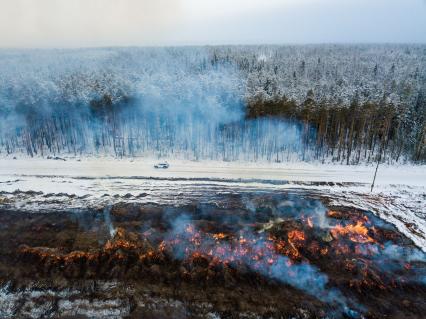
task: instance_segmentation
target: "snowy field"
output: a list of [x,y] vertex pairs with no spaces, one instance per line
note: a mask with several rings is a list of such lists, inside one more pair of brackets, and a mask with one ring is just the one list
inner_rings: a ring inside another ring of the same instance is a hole
[[81,208],[123,201],[152,202],[179,202],[187,200],[206,192],[215,193],[250,191],[273,191],[308,192],[330,200],[333,204],[350,206],[368,210],[392,223],[402,232],[412,239],[417,246],[426,251],[426,166],[379,166],[374,192],[370,192],[371,183],[375,170],[374,166],[318,165],[303,163],[254,163],[201,161],[197,162],[180,160],[170,161],[170,169],[160,170],[153,167],[157,161],[153,159],[132,159],[114,160],[106,158],[68,158],[64,160],[30,159],[18,159],[2,158],[0,162],[0,205],[7,205],[22,209]]

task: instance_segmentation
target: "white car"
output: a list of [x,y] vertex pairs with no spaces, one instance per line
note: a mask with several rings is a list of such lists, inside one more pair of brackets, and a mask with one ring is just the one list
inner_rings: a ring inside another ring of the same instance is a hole
[[166,162],[160,162],[162,163],[158,163],[154,165],[154,168],[159,169],[167,169],[169,168],[169,164]]

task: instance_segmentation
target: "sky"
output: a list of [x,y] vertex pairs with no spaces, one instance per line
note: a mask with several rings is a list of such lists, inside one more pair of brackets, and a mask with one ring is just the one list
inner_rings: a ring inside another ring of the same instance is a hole
[[353,43],[426,43],[426,0],[0,0],[0,47],[59,47],[138,46],[244,44]]

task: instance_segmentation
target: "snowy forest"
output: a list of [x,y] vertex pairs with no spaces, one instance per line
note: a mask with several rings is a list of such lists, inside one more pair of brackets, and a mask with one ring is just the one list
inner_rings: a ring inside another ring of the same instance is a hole
[[324,163],[336,162],[346,164],[370,163],[379,160],[389,163],[426,163],[426,45],[308,45],[304,46],[246,46],[151,48],[117,48],[58,50],[0,50],[0,156],[50,156],[54,155],[135,157],[144,156],[171,158],[284,162],[289,161],[316,161]]

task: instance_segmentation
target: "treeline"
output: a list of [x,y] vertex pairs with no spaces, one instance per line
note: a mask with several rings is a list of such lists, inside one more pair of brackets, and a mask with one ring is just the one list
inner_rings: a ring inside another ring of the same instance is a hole
[[349,164],[357,164],[361,162],[373,162],[379,159],[391,162],[411,161],[417,163],[426,163],[426,98],[420,93],[415,105],[410,108],[397,106],[386,102],[376,103],[359,103],[357,99],[353,100],[348,108],[331,103],[323,102],[316,103],[311,90],[303,103],[299,104],[284,97],[279,99],[269,100],[255,99],[249,102],[247,109],[247,118],[281,118],[301,123],[303,140],[308,149],[314,148],[314,159],[324,161],[330,158],[334,162],[339,162]]
[[360,103],[354,100],[348,108],[324,102],[316,103],[309,92],[306,100],[301,104],[285,98],[273,100],[253,100],[246,103],[246,118],[223,124],[209,121],[204,118],[193,118],[175,114],[142,111],[131,106],[131,99],[127,100],[128,105],[114,105],[108,97],[92,102],[88,108],[90,112],[57,112],[53,114],[38,115],[28,111],[22,126],[0,136],[0,146],[6,154],[15,154],[23,152],[30,156],[40,156],[68,154],[82,156],[90,154],[113,155],[120,157],[149,156],[168,157],[182,157],[191,159],[240,160],[254,161],[263,160],[279,162],[300,160],[305,161],[335,162],[347,164],[372,163],[379,159],[388,163],[399,162],[426,163],[426,113],[425,100],[420,96],[414,110],[408,113],[401,112],[399,108],[391,104]]
[[404,113],[397,107],[391,104],[360,103],[355,99],[348,108],[324,102],[316,103],[309,91],[306,100],[301,104],[285,98],[265,101],[258,99],[247,102],[245,118],[224,124],[209,121],[205,118],[182,117],[182,114],[174,114],[142,111],[131,106],[131,98],[125,104],[115,105],[108,97],[92,102],[88,108],[90,112],[57,112],[53,114],[40,116],[29,112],[25,119],[25,125],[0,137],[0,144],[7,154],[25,153],[30,156],[41,156],[67,154],[82,156],[90,154],[113,155],[120,157],[149,156],[168,157],[182,157],[190,159],[211,159],[228,161],[239,160],[255,161],[262,160],[280,162],[301,160],[306,161],[335,162],[346,164],[370,163],[379,160],[390,163],[401,162],[426,163],[426,110],[424,98],[420,96],[414,109],[409,113]]
[[208,159],[226,161],[297,161],[302,159],[302,152],[305,160],[313,159],[303,147],[299,125],[282,120],[266,119],[247,120],[241,119],[223,124],[203,118],[183,117],[179,114],[141,112],[136,109],[111,106],[107,98],[91,105],[93,113],[62,113],[41,117],[27,116],[26,125],[0,137],[0,149],[13,156],[24,153],[29,156],[62,156],[113,155],[120,158],[125,157],[154,156],[161,158],[184,158],[194,160]]

